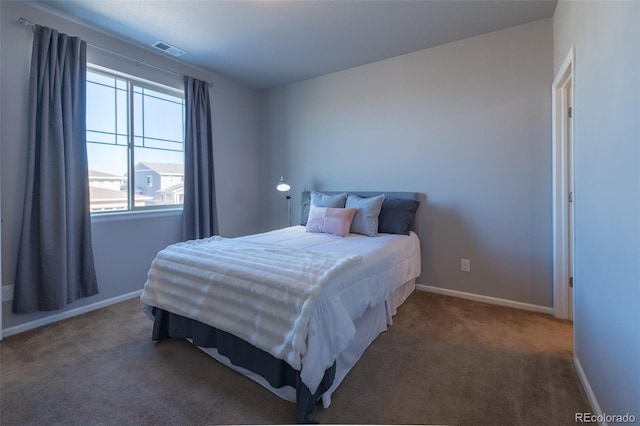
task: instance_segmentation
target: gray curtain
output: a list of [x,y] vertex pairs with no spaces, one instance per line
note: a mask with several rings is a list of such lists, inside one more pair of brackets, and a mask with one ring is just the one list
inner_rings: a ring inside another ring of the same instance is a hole
[[37,26],[34,36],[30,74],[28,156],[26,187],[13,308],[14,313],[56,310],[77,299],[98,294],[91,241],[86,140],[86,43],[78,38],[67,36],[49,28]]
[[185,103],[185,167],[183,221],[183,235],[186,240],[209,237],[218,233],[217,213],[216,208],[213,151],[213,142],[210,103],[208,83],[185,75],[184,81]]

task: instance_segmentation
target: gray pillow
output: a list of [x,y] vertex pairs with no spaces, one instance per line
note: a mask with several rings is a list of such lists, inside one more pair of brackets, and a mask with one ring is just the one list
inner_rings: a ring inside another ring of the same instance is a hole
[[350,232],[357,233],[373,237],[378,236],[378,219],[385,196],[382,194],[374,197],[364,198],[349,194],[345,206],[347,208],[357,208],[351,224]]
[[310,196],[310,203],[304,203],[302,207],[301,218],[301,225],[305,226],[307,224],[309,215],[310,205],[314,205],[319,207],[340,208],[344,208],[347,197],[348,194],[346,192],[334,195],[330,195],[314,191],[311,191]]
[[379,225],[378,232],[383,233],[399,234],[404,235],[409,235],[410,231],[414,229],[415,218],[417,210],[421,201],[409,199],[385,199],[382,205],[379,217]]
[[321,207],[340,208],[344,208],[347,197],[347,192],[343,193],[334,195],[330,195],[314,191],[312,191],[310,196],[311,200],[311,204],[317,206]]

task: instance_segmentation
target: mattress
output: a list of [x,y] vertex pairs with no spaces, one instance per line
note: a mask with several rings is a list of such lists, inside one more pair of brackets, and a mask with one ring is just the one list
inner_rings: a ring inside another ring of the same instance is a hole
[[241,240],[279,245],[324,253],[340,253],[360,256],[363,260],[353,267],[331,280],[325,291],[330,292],[348,311],[352,320],[360,317],[367,308],[373,307],[382,302],[402,284],[420,275],[421,259],[419,239],[413,231],[409,235],[381,234],[377,237],[370,237],[358,234],[351,234],[345,238],[323,233],[308,233],[303,226],[294,226],[267,232],[237,238]]

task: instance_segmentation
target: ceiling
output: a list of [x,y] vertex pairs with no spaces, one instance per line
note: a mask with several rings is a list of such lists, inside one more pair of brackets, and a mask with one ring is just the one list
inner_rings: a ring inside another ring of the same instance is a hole
[[509,1],[491,0],[428,0],[291,0],[223,1],[219,0],[167,1],[48,0],[28,2],[33,5],[150,49],[150,45],[161,40],[187,52],[176,60],[237,80],[254,88],[268,88],[291,83],[447,43],[552,16],[556,6],[556,0],[513,0]]

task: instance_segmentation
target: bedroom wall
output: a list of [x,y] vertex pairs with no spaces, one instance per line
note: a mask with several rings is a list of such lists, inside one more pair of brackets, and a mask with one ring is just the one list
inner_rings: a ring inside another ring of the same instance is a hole
[[594,409],[612,415],[630,413],[640,419],[640,279],[640,26],[640,2],[569,2],[560,1],[553,18],[554,32],[554,70],[558,70],[572,45],[575,48],[574,90],[575,172],[575,329],[575,356],[584,373]]
[[[282,173],[292,185],[294,220],[299,220],[301,190],[361,190],[416,191],[427,197],[420,209],[418,223],[422,252],[421,284],[546,307],[552,307],[551,218],[551,85],[553,78],[552,20],[547,19],[409,54],[271,90],[266,98],[265,142],[261,147],[262,202],[265,213],[264,228],[283,227],[287,221],[285,197],[275,191],[275,183]],[[460,258],[471,259],[471,273],[460,272]]]
[[[1,126],[2,242],[2,285],[14,284],[17,252],[19,241],[26,169],[26,117],[32,32],[17,22],[20,17],[81,37],[89,43],[162,67],[211,82],[215,85],[211,90],[214,133],[215,170],[220,231],[223,236],[235,236],[256,232],[258,228],[258,147],[258,121],[261,94],[220,76],[192,68],[147,50],[130,45],[120,40],[20,2],[0,2],[1,59],[2,63],[1,89]],[[17,315],[12,314],[10,301],[3,304],[3,325],[4,329],[131,293],[142,289],[151,262],[159,250],[181,238],[181,211],[170,213],[127,215],[115,217],[95,216],[92,223],[95,260],[100,290],[99,295],[75,302],[62,311]],[[99,51],[89,46],[88,59],[105,66],[122,66],[127,72],[179,87],[183,86],[181,78],[142,66],[137,67],[129,61]]]

